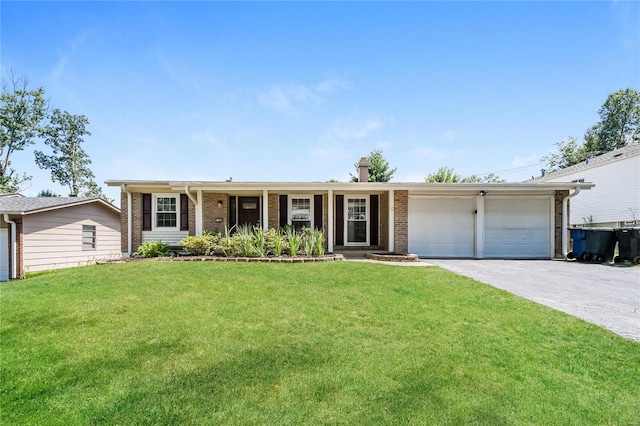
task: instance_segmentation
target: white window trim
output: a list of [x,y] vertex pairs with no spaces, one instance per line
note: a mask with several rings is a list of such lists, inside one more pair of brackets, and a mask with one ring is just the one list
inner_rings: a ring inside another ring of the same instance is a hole
[[[344,220],[344,246],[370,246],[370,198],[369,194],[344,194],[344,210],[343,214]],[[348,215],[348,203],[350,199],[365,199],[366,217],[366,242],[348,242],[348,226],[349,222]]]
[[[154,193],[152,197],[152,231],[180,231],[180,212],[181,214],[180,198],[181,198],[179,193]],[[157,198],[176,198],[176,227],[157,227]]]
[[293,225],[292,217],[293,213],[293,198],[300,199],[309,199],[310,217],[310,223],[311,229],[315,229],[314,218],[314,198],[315,198],[313,194],[289,194],[287,202],[288,204],[288,213],[287,222],[289,225]]

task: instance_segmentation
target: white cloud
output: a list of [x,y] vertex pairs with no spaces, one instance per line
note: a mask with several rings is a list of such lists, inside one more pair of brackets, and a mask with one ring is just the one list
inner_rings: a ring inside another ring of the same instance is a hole
[[451,130],[446,130],[448,131],[443,132],[442,136],[445,140],[449,141],[453,140],[457,137],[457,133]]
[[293,84],[292,85],[278,84],[272,86],[267,90],[258,93],[257,98],[258,102],[263,106],[281,113],[290,114],[297,114],[299,105],[309,103],[320,104],[324,99],[325,95],[336,93],[343,89],[349,88],[350,84],[344,80],[336,79],[325,80],[313,85]]
[[385,121],[377,118],[369,117],[364,117],[362,118],[350,118],[337,120],[333,123],[331,133],[337,137],[344,140],[362,139],[375,131],[384,127]]
[[57,63],[51,68],[51,76],[54,80],[58,80],[62,76],[66,69],[71,57],[74,55],[79,46],[83,44],[84,40],[86,39],[87,33],[81,33],[73,40],[68,50],[61,54],[59,58]]

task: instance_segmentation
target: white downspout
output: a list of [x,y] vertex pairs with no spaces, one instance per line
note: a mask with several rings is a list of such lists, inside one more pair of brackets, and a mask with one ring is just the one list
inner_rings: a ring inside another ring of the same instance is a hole
[[568,222],[568,200],[573,197],[579,194],[581,188],[576,185],[575,192],[564,197],[562,201],[562,248],[563,258],[567,259],[568,238],[567,234],[569,225]]
[[[195,217],[196,225],[195,233],[196,235],[200,235],[202,234],[202,230],[201,221],[199,220],[199,216],[201,219],[200,209],[200,205],[201,205],[198,201],[198,199],[192,196],[189,190],[189,186],[187,185],[184,190],[189,199],[193,202],[196,210],[194,213],[195,213]],[[200,194],[200,192],[197,193]]]
[[127,254],[130,256],[132,253],[132,194],[126,188],[126,184],[121,184],[121,191],[127,194]]
[[10,279],[16,279],[17,275],[17,253],[16,234],[17,226],[15,222],[9,219],[9,215],[5,213],[4,216],[4,221],[11,225],[11,252],[12,266]]

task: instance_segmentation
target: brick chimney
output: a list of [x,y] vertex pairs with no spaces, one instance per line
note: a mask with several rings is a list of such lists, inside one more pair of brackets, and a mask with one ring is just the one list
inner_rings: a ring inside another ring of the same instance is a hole
[[358,166],[359,182],[368,182],[369,180],[369,165],[370,165],[369,161],[367,157],[362,157],[359,161]]

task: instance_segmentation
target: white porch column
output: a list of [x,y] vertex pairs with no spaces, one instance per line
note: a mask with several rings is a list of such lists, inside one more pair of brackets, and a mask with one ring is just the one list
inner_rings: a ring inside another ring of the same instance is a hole
[[329,188],[327,198],[328,203],[327,219],[328,226],[327,233],[327,251],[332,253],[334,248],[334,213],[333,190]]
[[475,256],[478,260],[484,258],[484,220],[485,200],[485,196],[480,195],[476,197],[476,220],[475,225],[476,239]]
[[197,236],[202,235],[203,231],[203,197],[202,190],[198,190],[197,195],[195,209],[195,232]]
[[266,232],[268,229],[268,190],[264,189],[266,190],[263,190],[263,201],[262,205],[263,211],[263,228]]
[[394,241],[395,229],[394,201],[394,190],[389,190],[388,195],[389,200],[388,203],[388,252],[394,252],[395,248],[395,239]]

